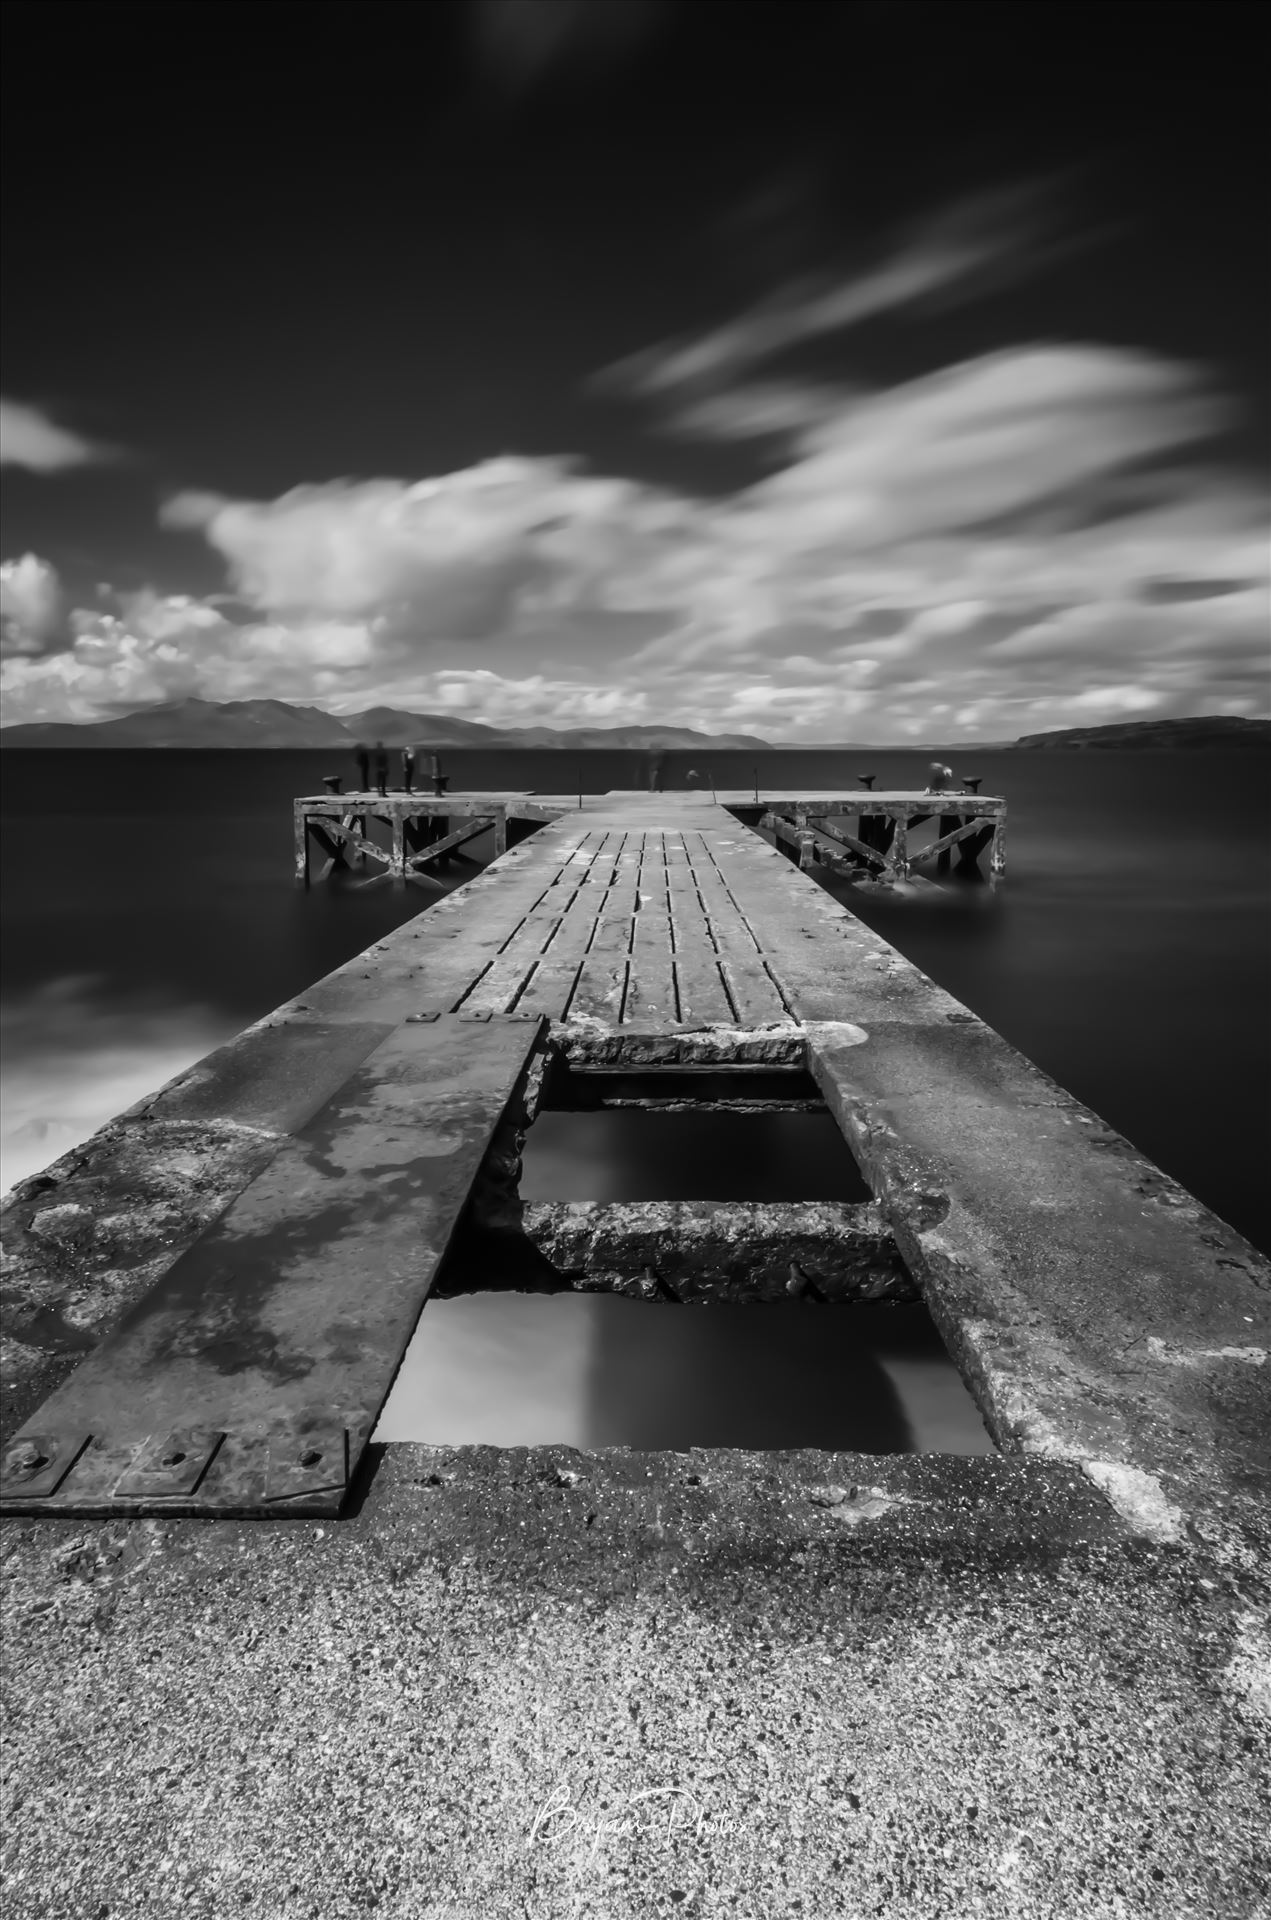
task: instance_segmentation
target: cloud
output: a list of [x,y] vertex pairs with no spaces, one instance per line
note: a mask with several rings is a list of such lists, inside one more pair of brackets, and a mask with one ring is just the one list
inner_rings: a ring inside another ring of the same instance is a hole
[[585,77],[622,62],[657,28],[665,11],[664,0],[468,0],[469,39],[479,67],[508,94],[523,94],[563,70]]
[[790,539],[816,544],[828,536],[864,546],[927,532],[940,532],[1035,509],[1039,503],[1128,472],[1139,462],[1212,435],[1227,423],[1228,410],[1191,369],[1145,354],[1093,346],[1038,346],[995,353],[860,400],[850,400],[801,431],[798,458],[751,494],[767,522],[788,517]]
[[0,652],[5,656],[36,656],[62,650],[73,643],[66,602],[56,568],[30,552],[16,560],[0,563]]
[[1054,199],[1054,184],[1038,182],[961,201],[911,229],[875,264],[834,279],[788,285],[746,313],[701,336],[648,348],[600,372],[592,382],[599,390],[660,399],[722,385],[759,363],[810,340],[845,331],[886,314],[969,298],[1035,268],[1059,243],[1044,247],[1039,235]]
[[12,399],[0,398],[0,465],[20,467],[32,472],[49,474],[118,457],[118,450],[101,443],[93,442],[57,424],[38,408]]
[[[88,718],[192,694],[211,699],[274,697],[348,713],[375,704],[449,712],[502,725],[667,722],[801,740],[1004,737],[1121,713],[1265,712],[1268,559],[1264,497],[1247,481],[1215,466],[1208,440],[1225,420],[1224,404],[1196,369],[1138,352],[1071,343],[1004,350],[880,392],[833,397],[794,430],[780,470],[726,498],[704,499],[586,470],[574,459],[508,457],[426,480],[329,481],[261,502],[185,493],[164,510],[167,524],[199,529],[224,560],[232,592],[210,597],[125,593],[67,614],[71,644],[6,663],[6,719]],[[39,602],[40,562],[23,560],[26,600]]]

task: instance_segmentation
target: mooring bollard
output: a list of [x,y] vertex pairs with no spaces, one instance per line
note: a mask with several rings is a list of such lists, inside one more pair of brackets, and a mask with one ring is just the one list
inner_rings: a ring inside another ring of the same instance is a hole
[[328,792],[334,795],[340,794],[342,790],[342,775],[327,775],[321,777]]

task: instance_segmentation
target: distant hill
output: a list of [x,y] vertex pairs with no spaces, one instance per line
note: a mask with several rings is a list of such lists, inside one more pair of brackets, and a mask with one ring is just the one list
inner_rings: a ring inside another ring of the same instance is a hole
[[0,729],[0,744],[8,748],[100,749],[105,748],[331,748],[351,751],[357,743],[428,747],[488,746],[634,749],[663,748],[767,748],[767,741],[745,734],[708,734],[685,728],[664,726],[556,729],[545,727],[501,729],[453,716],[377,707],[343,717],[271,699],[217,703],[189,698],[100,722],[23,724]]
[[0,743],[7,747],[76,748],[137,748],[312,747],[349,743],[349,736],[338,718],[313,707],[295,707],[275,699],[220,703],[188,699],[164,704],[110,720],[83,724],[45,723],[12,726],[0,730]]
[[1102,748],[1222,749],[1271,745],[1271,721],[1209,716],[1163,721],[1141,721],[1030,734],[1014,742],[996,741],[937,745],[901,743],[773,743],[747,733],[712,734],[678,726],[546,727],[498,728],[449,714],[415,713],[382,705],[340,717],[318,708],[269,699],[223,702],[187,698],[99,722],[21,724],[0,729],[0,744],[7,748],[296,748],[351,752],[356,744],[383,741],[386,746],[645,750],[661,748],[697,751],[794,749],[866,755],[902,751],[919,756],[955,754],[962,758],[979,751]]
[[1183,750],[1264,748],[1271,745],[1271,721],[1222,716],[1200,716],[1168,720],[1115,723],[1096,727],[1058,730],[1023,736],[1015,744],[1016,750],[1092,749],[1179,749]]

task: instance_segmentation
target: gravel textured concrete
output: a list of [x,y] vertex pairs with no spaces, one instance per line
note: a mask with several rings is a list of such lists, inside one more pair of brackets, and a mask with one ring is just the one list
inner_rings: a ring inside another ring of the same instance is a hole
[[356,1512],[335,1525],[146,1520],[98,1525],[12,1521],[3,1528],[7,1661],[4,1852],[9,1920],[124,1920],[124,1916],[384,1916],[390,1920],[648,1920],[648,1916],[914,1916],[914,1920],[1264,1915],[1271,1897],[1271,1686],[1265,1566],[1208,1563],[1190,1548],[1137,1541],[1079,1472],[1047,1462],[870,1456],[449,1451],[403,1446],[386,1450]]

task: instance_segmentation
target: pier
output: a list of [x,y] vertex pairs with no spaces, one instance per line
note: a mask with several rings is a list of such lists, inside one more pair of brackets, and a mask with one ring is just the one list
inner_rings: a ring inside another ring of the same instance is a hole
[[[493,831],[496,858],[546,821],[568,812],[625,818],[633,823],[653,818],[703,825],[706,793],[657,794],[629,791],[590,797],[510,793],[432,795],[400,790],[301,796],[292,803],[296,880],[303,885],[328,878],[336,869],[371,861],[381,878],[429,882],[432,868],[483,833]],[[914,869],[931,861],[945,875],[956,849],[959,873],[980,877],[980,855],[987,853],[988,879],[995,884],[1006,871],[1006,801],[963,789],[940,792],[846,790],[836,793],[760,791],[756,789],[709,793],[715,825],[721,810],[739,821],[771,831],[777,844],[805,871],[820,865],[857,884],[890,887],[915,879]],[[377,825],[386,829],[389,844],[384,847],[371,830]],[[935,830],[919,841],[918,830],[931,822]]]
[[[1269,1261],[814,882],[817,864],[893,888],[958,853],[1004,870],[1005,802],[988,796],[852,793],[311,795],[296,801],[296,878],[359,857],[401,884],[493,829],[495,862],[19,1188],[8,1206],[2,1480],[24,1812],[16,1847],[34,1913],[134,1911],[166,1861],[177,1911],[218,1912],[248,1884],[269,1914],[358,1912],[362,1887],[392,1916],[713,1913],[1254,1914],[1268,1879],[1262,1816],[1271,1707]],[[373,1444],[377,1418],[429,1295],[475,1285],[622,1291],[658,1311],[707,1311],[721,1299],[849,1314],[861,1299],[923,1300],[999,1448],[986,1459],[804,1453],[645,1454]],[[835,1117],[870,1198],[829,1204],[526,1205],[517,1189],[522,1146],[541,1111],[610,1102],[702,1108],[822,1105]],[[118,1794],[140,1740],[164,1786],[124,1814]],[[666,1820],[603,1827],[656,1794]],[[109,1858],[90,1848],[104,1821],[119,1829]],[[760,1839],[780,1834],[783,1883]]]

